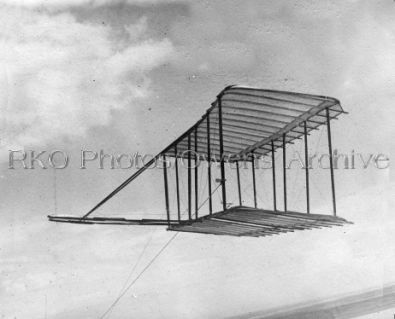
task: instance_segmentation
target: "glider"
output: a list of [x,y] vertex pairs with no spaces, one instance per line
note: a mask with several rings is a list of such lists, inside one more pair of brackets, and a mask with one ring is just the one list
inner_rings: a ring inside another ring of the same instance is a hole
[[[116,188],[82,217],[48,215],[49,221],[85,224],[159,225],[167,225],[168,230],[209,234],[258,237],[305,229],[338,226],[351,223],[337,215],[330,121],[346,113],[337,99],[331,97],[255,88],[233,85],[222,90],[206,112],[196,123]],[[308,157],[308,137],[312,131],[326,125],[327,130],[333,215],[311,214],[310,207],[309,167],[305,166],[306,212],[293,212],[288,209],[287,194],[286,147],[298,139],[303,140],[306,164]],[[169,184],[167,166],[163,168],[166,217],[163,219],[136,219],[101,217],[91,217],[92,213],[132,182],[159,159],[165,161],[170,158],[175,162],[176,207],[177,218],[171,218],[169,199]],[[272,210],[258,208],[256,191],[255,159],[262,156],[272,156],[272,187],[273,196]],[[250,163],[252,172],[254,207],[247,207],[242,205],[239,164]],[[204,203],[208,202],[208,215],[199,216],[199,165],[191,166],[192,162],[207,162],[207,198]],[[232,164],[237,166],[237,182],[239,205],[230,207],[227,201],[227,191],[226,166]],[[186,160],[188,164],[187,174],[188,214],[186,219],[181,216],[180,201],[179,160]],[[283,162],[282,179],[283,197],[282,210],[278,210],[275,161],[276,150],[282,151]],[[222,211],[213,212],[213,193],[220,187]],[[212,166],[214,162],[220,164],[220,176],[217,187],[212,186]]]

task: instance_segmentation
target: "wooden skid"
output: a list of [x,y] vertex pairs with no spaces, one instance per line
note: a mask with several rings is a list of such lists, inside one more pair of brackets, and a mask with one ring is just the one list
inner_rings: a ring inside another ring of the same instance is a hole
[[282,233],[315,228],[338,226],[352,223],[342,218],[328,215],[310,214],[306,214],[295,212],[277,212],[240,206],[231,208],[225,211],[206,216],[194,221],[186,221],[179,224],[172,224],[169,229],[175,231],[200,233],[217,235],[246,236],[252,237],[269,236]]
[[[119,218],[103,217],[88,217],[82,218],[84,217],[66,216],[56,216],[48,215],[48,220],[55,222],[71,223],[86,224],[100,224],[123,225],[166,225],[168,224],[167,220],[153,219],[138,219],[140,220],[134,219]],[[178,221],[170,221],[171,224],[178,223]]]
[[[328,215],[311,214],[307,214],[295,212],[277,212],[241,206],[238,206],[210,215],[202,217],[196,220],[184,221],[171,220],[169,230],[183,232],[188,232],[217,235],[243,236],[256,237],[268,236],[308,229],[337,226],[341,226],[345,224],[353,224],[342,218]],[[48,220],[55,222],[86,224],[136,225],[168,225],[167,220],[149,219],[134,219],[103,217],[88,217],[62,216],[53,216],[49,215]]]

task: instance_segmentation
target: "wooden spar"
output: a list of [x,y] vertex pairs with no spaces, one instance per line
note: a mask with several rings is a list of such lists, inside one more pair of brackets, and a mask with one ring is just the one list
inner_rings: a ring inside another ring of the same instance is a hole
[[308,149],[308,144],[307,129],[306,122],[303,123],[305,123],[304,128],[304,136],[305,156],[305,168],[306,188],[306,206],[307,214],[310,214],[310,201],[309,182],[309,168]]
[[166,155],[164,154],[162,155],[163,159],[163,161],[164,167],[163,165],[164,181],[165,197],[166,211],[167,215],[168,227],[170,227],[170,215],[169,202],[168,185],[167,168]]
[[284,201],[284,211],[287,212],[287,189],[286,170],[286,135],[284,132],[283,137],[283,183]]
[[277,211],[277,207],[276,192],[276,181],[275,164],[275,154],[274,143],[275,142],[271,141],[271,145],[272,149],[271,154],[272,152],[272,172],[273,190],[273,205],[274,211]]
[[209,113],[208,111],[206,116],[207,120],[207,142],[208,166],[208,183],[209,209],[209,213],[211,216],[212,212],[212,194],[211,175],[211,147],[210,142],[211,144],[210,137],[210,120]]
[[225,177],[224,154],[223,131],[222,114],[221,100],[222,96],[220,94],[217,99],[218,103],[218,107],[219,127],[220,147],[220,161],[221,175],[222,193],[223,211],[225,211],[227,207],[226,202],[226,181]]
[[[243,156],[241,155],[247,154],[253,150],[258,148],[263,145],[267,144],[270,140],[278,138],[301,125],[304,121],[308,120],[316,114],[334,105],[337,105],[338,101],[330,100],[326,100],[317,106],[305,112],[301,115],[299,117],[295,117],[294,121],[291,122],[275,132],[272,136],[261,140],[261,141],[253,145],[249,146],[239,153],[238,155]],[[318,130],[319,124],[309,129],[314,130]],[[250,126],[254,125],[255,123],[250,122]],[[238,121],[241,122],[243,121]]]
[[253,156],[252,159],[251,164],[252,170],[253,186],[254,205],[255,208],[257,208],[257,201],[256,190],[256,186],[255,169],[255,159],[254,154],[251,155]]
[[[81,217],[73,216],[53,216],[49,215],[48,218],[50,221],[57,222],[69,223],[88,224],[100,224],[123,225],[168,225],[169,221],[166,219],[132,219],[112,217],[88,217],[82,220]],[[179,224],[178,220],[170,220],[171,225]]]
[[237,176],[238,193],[239,199],[239,205],[242,206],[241,188],[240,179],[239,162],[238,160],[237,160],[236,162]]
[[198,194],[198,164],[199,166],[198,160],[199,162],[198,153],[198,149],[197,142],[198,144],[197,137],[197,126],[195,129],[194,136],[195,140],[194,141],[195,152],[194,156],[195,162],[195,169],[194,167],[195,176],[194,181],[195,179],[195,188],[194,186],[195,192],[195,219],[198,219],[198,211],[199,207]]
[[179,187],[179,180],[178,163],[178,154],[177,145],[176,143],[174,150],[175,148],[175,169],[176,185],[176,189],[177,207],[177,214],[179,222],[181,219],[180,208],[180,204]]
[[188,174],[188,219],[191,220],[192,218],[192,214],[191,192],[191,151],[191,137],[192,136],[188,135],[188,168],[187,166]]
[[107,201],[114,196],[131,182],[135,179],[148,168],[159,158],[160,154],[158,154],[131,176],[127,179],[119,186],[95,206],[87,213],[80,218],[84,219],[86,218],[92,213],[100,207]]
[[332,195],[333,211],[333,215],[336,216],[336,207],[335,188],[334,175],[333,160],[332,145],[331,136],[330,117],[329,112],[329,108],[326,109],[327,122],[327,126],[328,144],[329,155],[330,165],[331,185]]

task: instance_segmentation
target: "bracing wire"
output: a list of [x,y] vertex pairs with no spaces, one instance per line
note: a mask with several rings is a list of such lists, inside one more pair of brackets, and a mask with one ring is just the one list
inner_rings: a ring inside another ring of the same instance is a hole
[[316,183],[315,183],[314,179],[311,179],[311,181],[314,185],[320,195],[322,199],[325,199],[325,197],[322,193],[320,189]]
[[[315,182],[313,178],[311,178],[312,185],[313,183],[315,187],[322,199],[325,199],[325,197],[322,193],[320,189],[316,183]],[[323,134],[324,130],[324,128],[321,128],[320,131],[319,139],[318,140],[315,147],[315,152],[317,151]]]
[[[208,178],[207,180],[206,178],[204,183],[200,183],[199,192],[199,198],[203,197],[204,196],[204,192],[206,191],[208,183]],[[200,179],[202,182],[203,178],[203,169],[201,169]]]
[[303,190],[305,190],[305,187],[301,187],[298,192],[296,198],[296,202],[298,202],[300,197]]
[[180,232],[176,232],[155,255],[150,261],[140,272],[135,278],[125,289],[114,301],[110,306],[99,318],[102,319],[106,317],[109,313],[126,293],[139,279],[149,268],[161,254],[170,244],[176,237],[179,233]]
[[132,275],[136,269],[146,250],[150,244],[152,240],[153,236],[153,232],[151,232],[151,235],[147,242],[145,243],[144,247],[139,256],[128,277],[125,283],[121,289],[120,292],[124,290],[126,286],[126,284],[130,279]]
[[[200,196],[203,192],[204,191],[207,184],[207,180],[205,178],[205,183],[199,183],[199,199],[200,197]],[[203,181],[203,175],[205,175],[202,167],[201,166],[200,173],[200,181]]]
[[[203,203],[200,203],[202,204],[198,207],[198,211],[208,200],[209,198],[208,196]],[[216,191],[221,185],[222,184],[218,184],[216,188],[212,191],[211,195],[215,193],[213,192],[217,192]]]
[[[125,288],[125,284],[121,290],[122,291],[114,301],[109,307],[100,317],[100,319],[104,319],[112,310],[120,300],[126,293],[137,281],[143,274],[149,268],[165,249],[166,249],[179,233],[180,232],[176,232],[165,244],[158,252],[142,270],[129,285]],[[148,243],[147,242],[145,246],[130,274],[126,282],[128,281],[133,273],[144,253],[151,239],[150,239]],[[207,197],[203,203],[198,207],[198,210],[208,201],[209,197]],[[221,185],[220,183],[212,192],[211,195],[214,194]],[[183,217],[186,214],[187,210],[185,210],[182,214]],[[152,239],[152,234],[151,237]]]
[[315,147],[315,151],[317,150],[323,134],[324,128],[321,128],[320,131],[319,139],[318,140]]
[[[219,201],[220,201],[221,204],[222,202],[222,198],[220,193],[217,193]],[[219,186],[222,184],[220,183],[219,182],[216,189],[220,187]],[[212,177],[214,184],[216,183],[215,178],[213,179]]]
[[[252,197],[249,191],[248,193],[247,191],[251,190],[251,186],[253,186],[249,183],[247,183],[245,187],[244,185],[241,189],[242,193],[242,201],[245,202],[245,200],[246,196],[248,200],[252,200]],[[241,168],[240,171],[240,177],[241,181],[246,178],[246,173],[244,168]]]
[[[291,189],[291,193],[289,194],[293,194],[296,187],[297,181],[299,177],[300,173],[300,170],[298,170],[294,177]],[[292,206],[291,204],[293,204],[298,201],[293,197],[291,197],[292,203],[290,203],[290,207],[291,206]],[[298,152],[300,155],[301,149],[303,145],[301,142],[299,146]],[[300,194],[300,191],[299,192]]]
[[[137,260],[134,265],[127,278],[124,284],[120,290],[117,298],[122,294],[126,287],[128,282],[132,276],[139,264],[147,248],[152,240],[153,236],[153,232],[151,232],[151,236],[150,237],[145,244],[144,247],[140,253]],[[112,309],[107,313],[111,313]]]
[[[181,189],[186,189],[186,186],[183,181],[184,180],[181,175],[181,172],[184,170],[179,170],[179,175],[180,173],[179,179],[181,186],[180,190]],[[186,202],[183,196],[182,197],[180,192],[180,201],[182,206],[186,206]],[[183,165],[180,166],[183,167]]]

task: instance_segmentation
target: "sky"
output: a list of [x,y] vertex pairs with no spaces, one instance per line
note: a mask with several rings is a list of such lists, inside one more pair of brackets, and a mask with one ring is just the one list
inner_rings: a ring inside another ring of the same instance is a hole
[[[0,318],[98,318],[113,301],[124,284],[131,281],[173,234],[161,228],[61,225],[48,222],[46,216],[55,213],[81,216],[131,174],[134,169],[110,169],[108,160],[100,170],[97,161],[89,162],[86,169],[80,169],[81,150],[111,154],[156,154],[198,120],[225,85],[236,84],[337,97],[348,113],[332,123],[334,148],[347,155],[353,150],[366,160],[371,155],[383,154],[391,159],[393,153],[395,64],[395,5],[393,1],[215,1],[125,0],[17,1],[1,0],[0,6],[0,109],[2,128],[0,135],[0,181],[2,221],[0,225]],[[390,169],[364,168],[358,156],[356,170],[339,169],[335,172],[339,215],[356,223],[348,228],[304,232],[273,238],[246,239],[180,234],[110,314],[114,318],[210,318],[226,317],[288,304],[376,287],[394,281],[389,265],[395,258],[389,239],[394,225],[390,212],[393,173]],[[102,215],[165,217],[162,171],[150,170],[96,213]],[[68,154],[69,162],[65,169],[23,169],[19,163],[9,170],[9,150],[45,151],[44,160],[51,151],[59,150]],[[316,169],[313,173],[312,205],[315,212],[330,212],[329,171]],[[301,212],[305,209],[299,185],[304,175],[296,168],[290,170],[290,205]],[[310,152],[326,152],[326,130],[322,129],[310,138]],[[271,195],[262,170],[258,170],[259,204],[265,205]],[[251,205],[251,183],[248,170],[242,170],[245,205]],[[229,201],[236,202],[235,190],[230,187]],[[302,150],[303,144],[294,144],[289,152]]]

